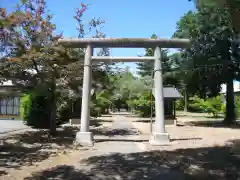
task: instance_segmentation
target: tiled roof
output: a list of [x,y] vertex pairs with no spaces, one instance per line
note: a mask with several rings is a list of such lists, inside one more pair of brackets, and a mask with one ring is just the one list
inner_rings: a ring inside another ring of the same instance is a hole
[[165,98],[182,98],[182,96],[178,90],[176,88],[172,87],[164,87],[163,89],[163,93]]
[[[172,99],[182,98],[183,97],[177,89],[173,87],[165,87],[164,86],[163,91],[164,98],[174,98]],[[153,94],[154,96],[154,92],[153,90]]]

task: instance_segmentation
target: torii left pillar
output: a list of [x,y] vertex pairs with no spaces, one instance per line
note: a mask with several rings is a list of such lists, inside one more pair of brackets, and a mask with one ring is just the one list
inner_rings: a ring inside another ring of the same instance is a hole
[[91,93],[92,81],[91,83],[92,77],[92,63],[93,47],[92,49],[91,45],[87,45],[84,62],[84,73],[83,82],[82,95],[81,122],[80,126],[81,124],[80,130],[76,135],[76,140],[80,145],[87,146],[93,146],[93,136],[92,131],[91,133],[89,129],[90,115],[90,103]]

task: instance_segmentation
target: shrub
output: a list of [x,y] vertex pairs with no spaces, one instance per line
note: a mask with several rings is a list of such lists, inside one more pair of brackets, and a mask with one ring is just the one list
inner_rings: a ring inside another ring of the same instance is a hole
[[60,96],[57,99],[57,113],[56,122],[57,126],[58,126],[65,123],[69,121],[71,114],[71,109],[72,105],[70,100],[69,99],[65,99]]
[[202,99],[197,96],[192,96],[194,97],[189,98],[188,105],[188,110],[194,112],[205,112],[205,103],[204,99]]
[[97,117],[101,116],[101,108],[97,106],[97,105],[92,102],[90,104],[90,116],[93,117]]
[[210,98],[205,101],[205,106],[206,106],[205,108],[207,113],[211,114],[214,117],[218,117],[221,112],[222,114],[222,107],[223,101],[222,103],[222,98],[221,96],[217,96],[217,97]]
[[34,128],[49,128],[51,111],[50,112],[50,107],[49,105],[51,104],[48,97],[42,95],[38,95],[34,93],[33,93],[29,95],[29,99],[28,103],[25,104],[24,109],[24,120],[28,126],[30,126]]
[[196,96],[193,97],[189,99],[191,100],[189,105],[191,108],[201,112],[205,112],[210,114],[214,117],[218,117],[221,112],[222,114],[223,108],[223,101],[222,96],[219,96],[206,99],[202,99]]
[[135,108],[135,104],[136,106],[135,101],[135,100],[130,99],[132,100],[127,100],[126,103],[132,112]]
[[[240,117],[240,97],[238,96],[233,97],[235,98],[235,102],[234,100],[235,104],[235,109],[236,117]],[[224,115],[226,112],[226,105],[224,102],[221,106],[221,111]]]
[[[22,114],[22,118],[26,123],[28,125],[34,128],[41,128],[48,129],[50,125],[51,111],[51,95],[48,91],[46,87],[44,89],[44,87],[23,96],[21,101],[22,105],[21,114]],[[57,98],[56,120],[56,123],[57,126],[69,121],[69,120],[71,113],[71,107],[69,99],[61,97],[58,93]]]
[[97,92],[91,97],[91,101],[90,108],[91,106],[90,114],[92,117],[96,117],[101,116],[101,115],[106,113],[111,103],[111,100],[109,100],[109,96],[107,91],[103,90],[99,92]]
[[[155,112],[154,107],[154,103],[153,101],[151,103],[151,97],[152,93],[148,92],[144,93],[139,99],[134,100],[134,104],[136,112],[142,116],[143,117],[149,117],[151,116],[151,108],[153,105],[153,108],[152,113],[153,113]],[[152,101],[153,100],[154,100],[154,97],[152,97]],[[152,114],[154,116],[156,114]]]
[[28,115],[29,110],[31,101],[30,100],[30,96],[29,94],[25,94],[21,96],[20,103],[20,117],[22,120],[26,120]]
[[184,99],[180,99],[175,101],[175,106],[176,110],[183,110],[184,108]]
[[221,113],[224,114],[226,113],[226,104],[224,102],[221,106]]
[[205,112],[205,103],[204,99],[202,99],[197,96],[194,96],[190,98],[189,97],[188,106],[189,111],[196,112]]
[[239,96],[235,96],[235,108],[236,116],[239,117],[240,117],[240,97]]

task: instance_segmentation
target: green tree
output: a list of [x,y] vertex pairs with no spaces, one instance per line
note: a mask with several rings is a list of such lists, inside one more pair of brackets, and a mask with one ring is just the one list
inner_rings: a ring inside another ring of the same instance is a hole
[[196,96],[195,96],[191,98],[191,105],[190,103],[191,108],[192,108],[201,112],[205,112],[211,115],[216,118],[217,117],[222,113],[222,103],[223,105],[222,99],[224,99],[220,96],[218,96],[206,99],[202,99]]
[[[143,77],[146,76],[152,76],[153,71],[154,67],[154,61],[150,61],[146,62],[147,61],[138,63],[137,62],[138,74]],[[167,72],[169,70],[171,65],[167,53],[168,55],[168,51],[164,49],[161,50],[161,55],[163,66],[163,73]],[[152,48],[148,48],[146,49],[145,50],[145,55],[143,56],[154,56],[154,49]],[[150,37],[153,39],[159,38],[154,34]]]
[[[179,84],[179,89],[183,91],[185,89],[187,92],[188,96],[191,95],[197,94],[202,97],[205,97],[206,92],[202,90],[202,83],[198,80],[200,80],[200,75],[199,71],[194,71],[194,62],[193,58],[188,54],[191,54],[189,50],[190,49],[181,49],[180,52],[174,54],[170,57],[174,63],[175,70],[173,74],[174,75],[180,80],[178,86]],[[197,13],[192,11],[188,11],[190,12],[185,13],[183,17],[181,17],[177,24],[176,30],[174,34],[173,33],[173,38],[182,38],[191,39],[197,37],[198,29],[197,17]]]
[[[69,50],[58,45],[57,42],[61,35],[57,35],[54,33],[56,26],[51,21],[52,15],[46,13],[46,2],[43,0],[40,1],[36,0],[22,0],[14,12],[8,13],[3,9],[1,9],[1,29],[4,33],[6,42],[1,50],[4,51],[3,64],[3,71],[0,72],[2,78],[11,80],[17,85],[23,89],[27,87],[34,89],[34,87],[45,87],[49,92],[47,96],[50,100],[50,104],[49,109],[51,113],[50,124],[50,133],[55,135],[56,129],[57,103],[57,95],[60,94],[70,96],[72,91],[79,91],[79,86],[82,79],[82,66],[78,58],[83,58],[85,52],[80,49],[74,50]],[[84,26],[81,22],[81,18],[87,7],[87,6],[81,3],[81,8],[76,10],[76,16],[74,17],[79,23],[80,28],[79,31],[81,35],[85,35]],[[92,19],[89,24],[89,30],[96,29],[97,26],[103,22],[98,19]]]
[[221,8],[226,7],[229,9],[230,15],[230,20],[235,33],[239,34],[240,32],[240,27],[238,18],[240,15],[240,1],[238,0],[192,0],[196,5],[198,7],[205,4],[210,5],[208,4],[217,6]]
[[[138,73],[139,75],[143,77],[144,76],[152,76],[154,65],[154,61],[151,61],[147,62],[141,62],[137,63]],[[152,48],[148,48],[146,49],[145,50],[145,55],[143,56],[154,56],[154,50]],[[154,34],[150,37],[153,39],[157,39],[157,35],[155,34]]]
[[64,63],[67,56],[65,49],[55,46],[56,42],[61,36],[52,34],[55,29],[55,25],[51,23],[52,15],[48,14],[47,13],[45,18],[46,3],[43,1],[21,1],[21,3],[17,5],[17,10],[9,14],[6,13],[2,15],[1,19],[4,19],[5,23],[3,28],[11,33],[7,37],[8,45],[11,49],[4,59],[4,67],[1,76],[7,79],[11,79],[15,84],[24,87],[29,86],[34,87],[41,83],[44,86],[48,87],[52,104],[49,106],[51,111],[50,130],[51,134],[55,134],[56,126],[56,84],[60,74],[59,68],[59,64]]
[[192,40],[192,47],[182,52],[185,58],[192,62],[196,70],[192,74],[192,82],[195,82],[197,89],[194,91],[199,94],[202,98],[217,96],[220,90],[222,83],[227,83],[227,110],[225,119],[227,123],[232,123],[235,119],[233,88],[233,80],[238,78],[238,73],[239,69],[236,56],[231,56],[230,46],[230,42],[234,37],[234,31],[230,19],[229,9],[225,7],[220,8],[212,4],[198,6],[198,11],[195,13],[189,12],[183,17],[179,21],[175,35],[177,37],[181,37],[182,33]]

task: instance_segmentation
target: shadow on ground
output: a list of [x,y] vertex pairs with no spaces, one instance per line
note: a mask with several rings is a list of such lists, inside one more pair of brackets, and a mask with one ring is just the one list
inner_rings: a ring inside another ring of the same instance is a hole
[[126,112],[115,112],[111,113],[112,116],[119,115],[119,116],[132,117],[139,117],[139,115],[129,112],[125,111]]
[[[73,148],[73,142],[75,139],[76,131],[78,131],[78,128],[70,127],[65,127],[64,129],[58,130],[56,137],[49,138],[48,131],[44,130],[34,131],[29,131],[22,134],[18,134],[10,136],[4,140],[4,144],[1,146],[0,153],[0,168],[19,168],[23,165],[25,166],[32,165],[33,163],[42,161],[52,156],[56,155],[59,151],[63,151],[67,149]],[[0,172],[0,174],[4,174]]]
[[6,171],[0,170],[0,177],[4,175],[7,175],[8,173]]
[[[73,166],[63,165],[50,169],[48,169],[44,171],[37,173],[33,174],[32,177],[28,177],[23,180],[34,180],[38,179],[45,180],[53,179],[64,180],[92,180],[91,176],[85,174],[79,170],[74,168]],[[99,178],[98,180],[100,180]]]
[[[110,123],[114,121],[111,120],[102,118],[100,119],[94,118],[90,120],[90,126],[95,127],[99,127],[103,125],[105,123]],[[79,121],[80,123],[80,118]]]
[[185,117],[196,118],[203,119],[201,118],[212,119],[221,119],[225,117],[222,115],[218,115],[220,116],[214,117],[209,115],[205,115],[200,113],[198,115],[194,115],[190,114],[186,115],[182,114],[178,114],[177,117]]
[[97,138],[93,140],[97,143],[104,142],[147,142],[150,140],[146,139],[119,139],[113,138],[109,139],[103,138]]
[[[102,125],[102,123],[97,119],[92,119],[89,121],[89,125],[93,127],[98,127]],[[78,122],[79,126],[80,126],[80,123],[79,123]],[[79,121],[80,122],[80,119]]]
[[79,164],[79,168],[86,167],[85,169],[77,169],[72,166],[58,166],[52,169],[41,171],[24,180],[32,180],[39,179],[43,180],[52,179],[62,179],[75,180],[79,179],[92,180],[116,180],[120,179],[129,180],[157,180],[161,179],[172,180],[183,180],[187,179],[192,180],[197,180],[201,179],[208,180],[217,180],[221,179],[232,180],[237,180],[240,176],[240,140],[235,140],[235,145],[232,147],[215,147],[191,149],[181,149],[174,151],[153,151],[137,153],[125,154],[119,153],[101,156],[94,156],[80,162]]
[[[101,126],[105,123],[109,123],[113,122],[112,120],[101,118],[102,119],[95,118],[91,118],[89,122],[90,122],[90,126],[93,127],[99,127]],[[80,125],[81,120],[76,118],[72,120],[71,124],[73,125],[77,125],[81,126]]]
[[112,117],[112,115],[110,114],[104,114],[100,117]]
[[140,115],[132,113],[133,114],[125,114],[126,117],[140,117]]
[[[98,143],[101,142],[149,142],[150,136],[151,135],[140,136],[136,135],[138,136],[133,136],[126,138],[116,138],[114,137],[110,138],[96,137],[94,138],[94,142]],[[202,140],[202,138],[171,138],[170,140],[171,142],[176,141],[180,141],[197,140]]]
[[140,118],[132,122],[148,123],[153,122],[155,122],[155,119],[152,119],[152,120],[149,118]]
[[182,141],[195,140],[202,140],[202,138],[198,137],[200,138],[196,137],[198,138],[172,138],[170,139],[171,143],[173,141]]
[[[103,125],[105,123],[111,123],[114,121],[112,120],[101,118],[102,119],[93,118],[95,119],[91,119],[90,122],[90,126],[93,127],[99,127]],[[79,121],[80,123],[80,120]]]
[[221,120],[203,120],[201,121],[191,121],[183,123],[186,125],[195,126],[206,127],[221,128],[229,128],[236,129],[240,128],[240,123],[238,122],[237,122],[234,124],[228,125]]
[[134,129],[119,129],[103,128],[99,128],[97,129],[93,129],[92,131],[94,135],[109,136],[109,137],[114,136],[123,136],[134,135],[138,135],[139,133],[136,129],[132,128]]
[[[147,119],[139,119],[132,122],[148,123],[149,123],[153,122],[154,124],[155,120],[155,119],[150,120],[152,119],[149,118],[145,118]],[[165,118],[165,123],[168,124],[168,122],[173,121],[175,120],[172,118]]]

